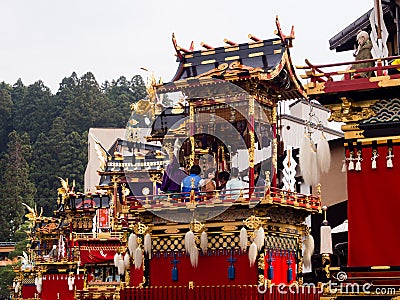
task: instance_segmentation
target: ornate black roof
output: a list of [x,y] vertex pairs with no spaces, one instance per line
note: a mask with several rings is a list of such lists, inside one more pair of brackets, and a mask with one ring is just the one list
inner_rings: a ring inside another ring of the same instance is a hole
[[303,87],[295,74],[294,68],[291,61],[289,49],[292,45],[292,41],[294,38],[293,28],[290,36],[285,36],[282,32],[278,20],[276,21],[277,29],[276,33],[278,37],[271,39],[261,40],[249,34],[250,42],[238,44],[228,40],[223,40],[227,45],[215,48],[204,44],[201,45],[206,49],[194,51],[192,45],[189,51],[178,46],[174,37],[172,38],[177,54],[177,60],[179,64],[177,71],[173,79],[168,84],[158,88],[158,91],[174,89],[174,84],[176,87],[184,85],[188,82],[199,79],[212,78],[224,80],[240,85],[239,81],[247,80],[261,83],[260,89],[268,90],[267,98],[278,97],[278,100],[304,98],[306,97]]

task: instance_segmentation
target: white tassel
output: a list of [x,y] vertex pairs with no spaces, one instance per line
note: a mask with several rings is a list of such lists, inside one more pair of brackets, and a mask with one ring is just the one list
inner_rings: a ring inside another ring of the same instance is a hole
[[349,160],[348,169],[350,171],[354,170],[354,163],[353,152],[350,152],[350,155],[348,159]]
[[377,164],[375,158],[374,160],[373,158],[372,163],[371,165],[372,169],[376,169],[377,168]]
[[129,252],[126,252],[123,261],[124,259],[124,264],[126,269],[129,269],[130,267],[130,257],[128,253]]
[[255,242],[253,242],[250,246],[249,250],[249,254],[248,254],[249,256],[250,266],[251,268],[254,264],[256,260],[258,252],[257,250],[257,246]]
[[143,257],[141,248],[140,247],[139,245],[135,251],[135,257],[134,259],[135,269],[140,269],[142,264]]
[[189,253],[190,257],[191,265],[196,268],[198,265],[198,260],[199,252],[197,247],[196,246],[192,246]]
[[312,179],[312,169],[316,167],[316,165],[313,165],[312,145],[309,137],[307,133],[305,133],[304,136],[301,146],[299,156],[299,162],[302,175],[305,183],[309,185],[311,185]]
[[40,293],[42,292],[42,278],[41,276],[39,277],[35,277],[35,284],[37,292]]
[[361,162],[363,159],[361,157],[361,151],[358,151],[357,154],[355,169],[357,171],[361,171]]
[[18,293],[20,288],[20,282],[19,281],[15,284],[14,291],[16,293]]
[[244,226],[241,230],[240,233],[240,237],[239,244],[242,251],[245,251],[247,248],[248,240],[248,236],[247,231]]
[[260,227],[257,231],[254,241],[257,246],[257,249],[259,252],[264,245],[265,238],[264,231],[263,227]]
[[303,263],[305,268],[310,268],[311,266],[311,258],[314,252],[314,246],[315,248],[313,236],[311,234],[307,236],[304,242],[304,248]]
[[317,149],[317,158],[319,167],[321,172],[324,173],[328,173],[331,163],[331,154],[329,144],[325,137],[324,133],[322,131],[322,136],[318,142]]
[[191,248],[194,246],[195,246],[195,239],[194,234],[190,229],[185,235],[185,249],[186,253],[190,253]]
[[204,254],[206,252],[208,245],[208,239],[207,234],[204,230],[201,235],[200,244],[200,248]]
[[149,233],[147,233],[144,238],[144,249],[145,253],[151,253],[152,246],[151,241],[151,237]]
[[394,155],[392,155],[392,150],[390,147],[388,151],[388,156],[386,156],[387,160],[387,168],[393,168],[393,164],[392,157],[393,159]]
[[372,169],[376,169],[377,168],[377,164],[376,160],[379,156],[379,154],[378,154],[376,149],[375,148],[372,152],[372,158],[371,156],[372,166],[371,164]]
[[128,240],[128,247],[130,255],[133,256],[134,252],[138,245],[137,238],[136,234],[132,233],[131,233]]
[[117,252],[114,256],[114,266],[117,267],[118,265],[119,254]]
[[342,161],[343,163],[341,172],[344,173],[347,171],[347,167],[346,158],[343,160]]
[[318,160],[316,151],[313,151],[311,156],[312,160],[311,159],[312,164],[311,171],[311,175],[310,180],[308,184],[311,185],[316,185],[319,183],[320,179],[320,171],[318,167]]
[[69,276],[67,281],[68,283],[69,291],[72,291],[73,289],[75,278],[74,276]]
[[119,255],[118,266],[118,273],[119,275],[123,275],[125,272],[125,265],[124,260],[122,256],[122,254]]

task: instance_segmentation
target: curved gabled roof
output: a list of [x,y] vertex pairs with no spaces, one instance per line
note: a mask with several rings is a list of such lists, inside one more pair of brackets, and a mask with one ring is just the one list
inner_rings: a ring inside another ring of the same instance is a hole
[[212,78],[224,80],[240,85],[243,80],[254,80],[265,93],[266,97],[271,100],[275,99],[282,100],[289,99],[308,98],[301,83],[296,75],[291,61],[289,49],[292,45],[292,41],[294,38],[293,28],[290,36],[283,35],[278,20],[276,20],[278,38],[262,40],[250,35],[251,42],[238,44],[230,41],[225,40],[226,45],[215,48],[202,44],[206,49],[194,51],[192,45],[190,50],[185,50],[179,47],[176,42],[175,37],[172,38],[177,54],[177,60],[179,64],[177,71],[171,82],[163,86],[158,86],[158,91],[167,90],[171,91],[175,86],[185,86],[189,81]]
[[236,46],[228,46],[211,49],[200,50],[182,54],[182,58],[178,60],[180,64],[176,74],[172,80],[174,81],[191,78],[205,77],[208,74],[218,76],[223,76],[228,72],[223,72],[229,69],[233,71],[240,68],[244,72],[262,72],[267,73],[273,71],[281,61],[286,48],[279,37],[274,39],[264,40],[259,42],[243,43]]

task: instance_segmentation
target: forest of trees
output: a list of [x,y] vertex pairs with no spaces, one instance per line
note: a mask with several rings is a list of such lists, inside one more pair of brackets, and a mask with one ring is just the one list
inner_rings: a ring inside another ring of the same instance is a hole
[[79,78],[75,73],[63,79],[56,94],[52,94],[50,90],[42,81],[38,81],[31,85],[25,86],[20,79],[13,85],[4,82],[0,83],[0,197],[1,204],[0,217],[0,242],[16,241],[16,232],[24,222],[25,207],[20,203],[25,203],[32,207],[36,205],[38,209],[43,208],[44,215],[51,216],[56,206],[57,194],[57,189],[60,185],[58,177],[67,178],[71,181],[75,180],[77,190],[83,191],[83,181],[87,160],[87,137],[88,129],[92,127],[101,128],[124,128],[130,116],[130,104],[146,97],[146,88],[141,76],[137,75],[130,80],[122,76],[118,80],[106,81],[100,86],[92,73],[88,72]]

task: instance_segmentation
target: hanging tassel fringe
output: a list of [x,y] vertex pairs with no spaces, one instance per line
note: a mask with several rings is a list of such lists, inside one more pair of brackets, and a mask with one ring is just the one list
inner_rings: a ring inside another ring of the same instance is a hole
[[392,153],[392,148],[389,148],[388,151],[388,155],[386,156],[387,162],[387,168],[393,168],[393,162],[392,158],[394,158],[394,155]]
[[119,255],[117,252],[114,256],[114,266],[117,267],[118,267],[118,263]]
[[125,265],[124,260],[122,254],[119,255],[118,266],[118,273],[119,275],[123,275],[125,272]]
[[196,268],[198,265],[198,260],[199,252],[197,247],[195,245],[193,248],[192,246],[189,253],[190,257],[191,265]]
[[261,227],[257,230],[256,235],[254,241],[255,242],[257,246],[257,249],[259,252],[264,245],[265,238],[264,231],[263,227]]
[[361,163],[363,159],[362,157],[361,159],[361,152],[360,149],[357,153],[356,163],[355,168],[356,171],[361,171]]
[[151,241],[151,237],[149,233],[147,233],[144,238],[144,249],[145,253],[149,254],[150,252],[151,254],[152,245]]
[[376,149],[375,148],[372,152],[371,162],[372,160],[371,165],[372,169],[376,169],[377,168],[377,164],[376,160],[379,156],[379,154],[378,154]]
[[185,238],[185,249],[186,253],[190,253],[190,250],[193,248],[191,247],[196,247],[195,242],[195,238],[194,233],[190,230],[186,233]]
[[207,234],[204,230],[201,235],[200,244],[200,249],[202,250],[203,254],[206,252],[208,245],[208,239]]
[[349,160],[348,169],[350,171],[354,170],[354,162],[353,153],[351,150],[350,155],[348,159]]
[[130,267],[130,257],[128,253],[129,252],[126,252],[123,261],[124,259],[124,265],[126,269],[129,269]]
[[311,185],[313,181],[312,178],[312,173],[314,172],[311,170],[317,166],[313,164],[312,146],[310,138],[306,132],[304,136],[301,146],[299,156],[299,161],[302,174],[305,183],[309,185]]
[[248,240],[248,236],[247,231],[244,226],[241,230],[240,233],[240,237],[239,244],[242,251],[245,251],[247,248]]
[[311,258],[314,252],[314,248],[315,246],[313,237],[310,233],[306,238],[304,242],[304,246],[303,263],[305,268],[311,268]]
[[344,160],[342,160],[343,163],[341,172],[344,173],[347,171],[347,161],[346,156]]
[[67,281],[69,289],[68,287],[69,292],[70,291],[74,290],[73,289],[75,279],[74,275],[70,276],[69,276]]
[[130,255],[133,256],[134,254],[134,252],[138,245],[137,238],[136,234],[132,233],[131,233],[128,240],[128,247]]
[[324,133],[322,132],[321,138],[318,142],[317,147],[317,155],[318,165],[321,172],[322,173],[328,173],[331,163],[331,154],[329,144],[325,137]]
[[250,246],[249,250],[249,254],[248,254],[249,256],[250,266],[251,268],[254,264],[256,260],[258,252],[257,250],[257,246],[255,242],[253,242]]
[[320,179],[320,170],[318,166],[318,162],[317,153],[315,150],[315,147],[313,147],[312,158],[312,165],[313,167],[311,169],[311,176],[309,185],[316,185],[319,183]]
[[40,293],[42,292],[42,276],[38,276],[40,277],[35,277],[35,284],[37,292]]
[[141,249],[139,245],[135,251],[135,255],[134,259],[135,269],[140,269],[142,264],[143,258],[142,250]]

